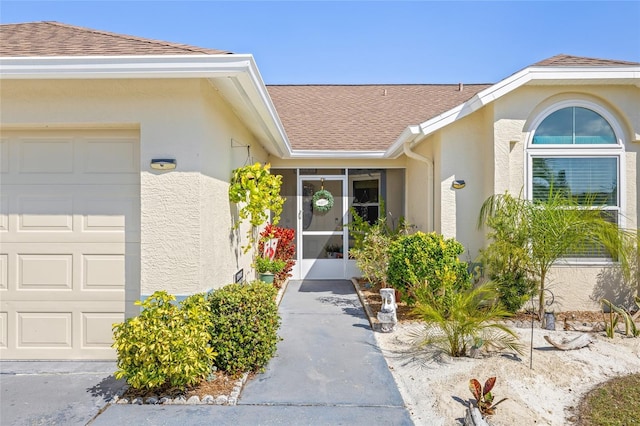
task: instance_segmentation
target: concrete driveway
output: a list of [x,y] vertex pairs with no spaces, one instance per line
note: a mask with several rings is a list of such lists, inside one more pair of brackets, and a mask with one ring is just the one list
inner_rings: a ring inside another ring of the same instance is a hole
[[85,425],[98,415],[112,397],[123,388],[124,382],[115,380],[113,373],[116,369],[116,362],[24,361],[0,361],[0,425]]

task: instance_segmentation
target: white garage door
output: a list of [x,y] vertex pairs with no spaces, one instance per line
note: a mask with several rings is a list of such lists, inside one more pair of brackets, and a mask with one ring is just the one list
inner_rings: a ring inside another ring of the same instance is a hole
[[116,352],[110,348],[112,341],[112,324],[124,320],[125,294],[131,299],[139,288],[140,183],[138,134],[132,131],[79,131],[1,131],[0,136],[0,353],[2,359],[113,359]]

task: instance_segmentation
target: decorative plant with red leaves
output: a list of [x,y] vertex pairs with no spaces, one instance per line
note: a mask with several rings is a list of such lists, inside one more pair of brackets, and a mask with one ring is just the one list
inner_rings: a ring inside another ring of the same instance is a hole
[[294,240],[295,240],[295,230],[288,228],[283,228],[275,226],[271,224],[267,224],[264,230],[261,232],[259,242],[258,253],[262,253],[264,249],[264,242],[269,239],[274,238],[278,239],[275,255],[275,259],[285,261],[286,265],[283,270],[275,275],[274,285],[279,288],[288,277],[292,276],[290,272],[295,264],[295,260],[296,252]]
[[479,381],[474,378],[469,381],[469,388],[476,400],[476,405],[483,416],[493,415],[495,411],[495,407],[507,399],[505,398],[493,404],[494,397],[491,391],[496,383],[496,377],[491,377],[485,382],[484,389]]

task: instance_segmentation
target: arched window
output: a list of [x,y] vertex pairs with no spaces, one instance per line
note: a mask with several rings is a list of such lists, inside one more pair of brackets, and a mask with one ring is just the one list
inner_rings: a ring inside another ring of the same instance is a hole
[[534,145],[548,144],[559,145],[582,145],[605,144],[617,144],[615,133],[612,127],[601,115],[596,112],[586,108],[573,106],[560,109],[548,115],[540,124],[535,131],[533,142]]
[[[550,190],[563,192],[586,207],[593,205],[603,206],[608,220],[618,224],[622,204],[620,184],[621,172],[622,145],[611,122],[603,116],[606,112],[596,106],[575,104],[557,108],[543,116],[533,131],[527,150],[528,171],[527,176],[528,197],[535,201],[545,201],[549,195]],[[601,258],[605,256],[603,251],[594,249],[587,253],[577,254],[571,257],[590,258]]]

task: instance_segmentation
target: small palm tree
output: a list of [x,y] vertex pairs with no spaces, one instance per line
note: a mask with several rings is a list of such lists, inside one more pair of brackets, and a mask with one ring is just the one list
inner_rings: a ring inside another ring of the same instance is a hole
[[588,253],[595,249],[604,250],[614,258],[618,259],[624,271],[629,272],[627,253],[623,248],[627,233],[620,229],[616,223],[606,220],[607,213],[602,206],[593,205],[594,198],[585,197],[582,201],[573,198],[564,191],[551,189],[545,201],[534,201],[516,197],[507,193],[490,196],[482,205],[478,223],[479,227],[486,225],[492,226],[493,221],[513,226],[513,234],[521,236],[517,239],[509,238],[499,239],[493,234],[494,242],[503,245],[511,245],[513,250],[526,254],[522,266],[537,283],[539,299],[538,315],[544,322],[545,294],[547,276],[552,266],[561,258]]
[[450,295],[447,305],[435,302],[433,298],[429,298],[426,292],[420,294],[413,312],[423,321],[427,324],[423,335],[419,336],[419,344],[424,345],[432,344],[438,347],[453,357],[465,356],[471,347],[483,345],[500,349],[509,349],[522,354],[522,347],[517,336],[509,327],[498,321],[512,315],[497,301],[498,293],[493,283],[486,283],[475,288]]

